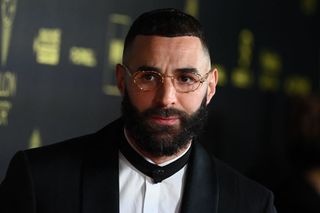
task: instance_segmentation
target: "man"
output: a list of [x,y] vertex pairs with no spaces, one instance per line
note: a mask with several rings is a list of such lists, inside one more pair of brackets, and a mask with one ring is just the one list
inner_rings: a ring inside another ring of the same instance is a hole
[[96,133],[49,146],[17,153],[11,163],[5,179],[0,188],[1,202],[0,209],[1,213],[13,212],[34,213],[58,213],[146,212],[150,213],[191,212],[249,213],[266,212],[275,212],[272,193],[261,186],[245,178],[205,152],[199,143],[197,137],[200,133],[207,114],[206,107],[214,95],[218,79],[217,69],[212,68],[207,44],[199,23],[196,19],[175,9],[160,9],[143,14],[133,24],[126,37],[123,56],[123,63],[116,66],[116,76],[118,87],[123,96],[122,111],[123,117]]

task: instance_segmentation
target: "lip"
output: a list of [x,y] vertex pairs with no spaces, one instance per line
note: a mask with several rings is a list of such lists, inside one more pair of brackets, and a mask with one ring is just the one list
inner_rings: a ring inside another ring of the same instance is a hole
[[154,122],[161,125],[174,125],[178,123],[179,119],[179,118],[174,116],[166,117],[157,116],[153,116],[152,115],[151,120]]

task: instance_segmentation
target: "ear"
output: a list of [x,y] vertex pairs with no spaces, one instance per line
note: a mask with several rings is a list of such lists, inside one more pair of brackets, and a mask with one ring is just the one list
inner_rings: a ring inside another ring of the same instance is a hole
[[216,87],[218,82],[218,71],[215,67],[209,75],[208,78],[208,82],[207,99],[207,105],[209,104],[216,91]]
[[117,64],[116,67],[116,76],[117,86],[122,96],[124,94],[125,88],[125,72],[123,67],[119,64]]

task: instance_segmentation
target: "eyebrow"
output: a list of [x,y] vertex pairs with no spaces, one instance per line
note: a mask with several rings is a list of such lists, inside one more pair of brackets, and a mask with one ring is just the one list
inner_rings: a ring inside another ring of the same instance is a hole
[[185,67],[187,68],[179,68],[175,71],[177,71],[185,73],[199,73],[198,69],[190,67]]
[[[175,73],[176,72],[191,73],[199,73],[198,69],[190,67],[186,67],[184,68],[180,68],[176,69]],[[152,71],[161,72],[161,69],[157,67],[149,66],[141,66],[136,70],[141,71]]]
[[151,66],[141,66],[136,70],[139,71],[154,71],[159,72],[162,70],[160,68]]

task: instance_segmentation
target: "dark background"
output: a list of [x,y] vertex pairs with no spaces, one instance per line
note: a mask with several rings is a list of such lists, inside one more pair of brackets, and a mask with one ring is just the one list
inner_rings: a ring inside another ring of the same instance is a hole
[[[10,159],[17,150],[49,144],[96,131],[120,115],[120,107],[121,97],[105,88],[114,86],[113,72],[114,62],[110,61],[110,47],[113,53],[117,52],[112,45],[122,41],[131,21],[143,12],[152,9],[166,7],[175,7],[197,16],[204,26],[209,42],[214,64],[220,68],[220,83],[215,96],[209,106],[210,117],[204,137],[211,139],[209,144],[204,144],[209,151],[243,173],[271,188],[285,176],[290,167],[286,155],[286,117],[291,98],[313,94],[319,95],[320,85],[319,4],[317,0],[196,0],[134,0],[53,0],[1,0],[1,39],[0,46],[3,50],[5,42],[9,43],[7,58],[0,68],[0,137],[0,182],[3,178]],[[48,54],[53,47],[60,59],[54,64],[37,61],[37,53]],[[38,49],[35,41],[41,33],[41,28],[51,32],[61,32],[60,40],[42,33],[42,46]],[[70,55],[74,47],[91,51],[92,55],[80,54],[78,60],[71,60]],[[4,35],[8,30],[8,25],[11,30],[10,41],[4,41]],[[16,5],[16,12],[12,16],[12,5]],[[97,63],[85,64],[88,58]],[[11,24],[6,24],[7,17],[11,17]],[[7,80],[9,75],[14,76],[14,80]],[[236,75],[238,69],[243,75]],[[2,50],[1,57],[5,56]]]

